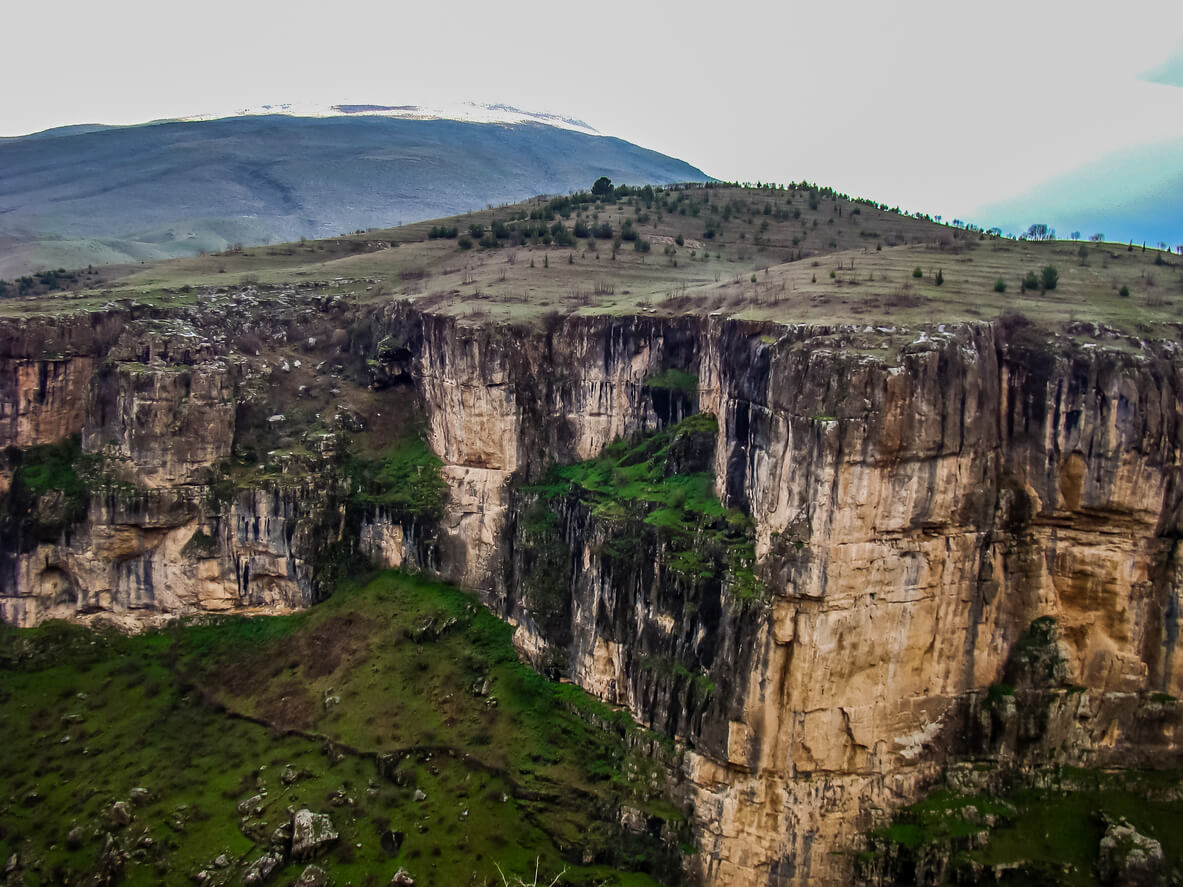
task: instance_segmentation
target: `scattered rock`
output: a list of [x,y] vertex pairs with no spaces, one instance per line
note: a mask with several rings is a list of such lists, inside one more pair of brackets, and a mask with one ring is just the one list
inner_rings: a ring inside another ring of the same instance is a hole
[[405,869],[401,867],[392,878],[389,887],[410,887],[415,883],[411,875]]
[[416,801],[424,801],[427,797],[426,793],[421,790],[417,788],[413,794],[413,799]]
[[243,879],[244,885],[255,885],[264,883],[280,866],[283,861],[281,857],[269,853],[254,861],[245,872]]
[[327,872],[315,865],[309,865],[304,870],[295,883],[295,887],[329,887],[331,881]]
[[286,849],[289,845],[292,837],[292,830],[290,824],[285,823],[273,830],[270,836],[270,842],[272,846]]
[[230,858],[225,854],[221,854],[215,858],[213,863],[215,867],[221,868],[225,868],[230,865]]
[[237,806],[238,812],[242,815],[247,815],[251,814],[258,815],[262,812],[262,806],[263,796],[257,794],[241,802]]
[[104,846],[91,879],[100,884],[115,884],[119,882],[126,860],[117,842],[112,834],[107,833]]
[[137,806],[142,806],[148,803],[152,800],[152,795],[149,789],[142,787],[136,787],[130,790],[129,795],[131,802]]
[[285,785],[289,785],[294,782],[295,782],[298,777],[298,773],[289,763],[285,768],[281,776],[281,780]]
[[305,808],[294,813],[292,821],[292,832],[291,851],[293,858],[301,860],[311,858],[324,847],[336,841],[339,837],[333,826],[331,818],[326,814],[316,814]]
[[76,826],[68,831],[66,838],[66,844],[68,849],[72,850],[76,850],[81,847],[84,841],[84,833],[81,827]]
[[117,828],[124,827],[131,824],[134,818],[130,805],[126,802],[120,801],[112,805],[108,818],[111,825]]

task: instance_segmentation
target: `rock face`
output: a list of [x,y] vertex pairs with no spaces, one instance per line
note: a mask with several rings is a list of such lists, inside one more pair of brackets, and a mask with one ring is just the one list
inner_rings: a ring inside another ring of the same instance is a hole
[[[350,526],[335,494],[311,480],[214,499],[209,474],[234,448],[252,370],[212,334],[189,336],[167,325],[150,336],[129,316],[0,332],[0,442],[25,447],[79,432],[87,453],[103,452],[142,482],[134,497],[94,497],[83,520],[60,539],[38,541],[0,560],[0,619],[21,624],[98,612],[147,618],[183,611],[299,607],[317,600],[324,546],[348,541],[380,564],[422,567],[470,588],[516,628],[515,641],[540,667],[569,677],[684,744],[682,786],[700,848],[691,863],[699,880],[716,885],[847,883],[860,834],[931,784],[946,764],[971,753],[1009,760],[1159,765],[1177,756],[1183,734],[1178,710],[1153,694],[1183,695],[1177,628],[1183,595],[1176,549],[1183,519],[1180,467],[1183,361],[1173,343],[1134,343],[1133,350],[1086,348],[1009,322],[928,329],[869,353],[850,344],[867,330],[760,325],[719,318],[567,317],[526,329],[481,326],[398,302],[369,319],[369,342],[397,342],[378,355],[373,386],[413,387],[451,493],[436,536],[376,511]],[[689,582],[674,576],[661,532],[644,528],[632,538],[627,570],[612,553],[621,528],[571,499],[553,517],[564,552],[561,607],[545,616],[529,601],[528,488],[550,465],[593,458],[614,438],[655,431],[701,409],[719,420],[710,461],[722,503],[750,515],[761,596],[743,596],[727,579]],[[698,378],[689,392],[646,384],[669,369]]]
[[[702,848],[699,874],[714,884],[846,882],[847,862],[833,848],[849,846],[880,811],[916,794],[951,756],[968,751],[967,720],[986,688],[1001,679],[1011,649],[1035,619],[1047,615],[1060,627],[1066,682],[1085,687],[1048,738],[1079,763],[1168,761],[1181,739],[1177,715],[1130,741],[1150,692],[1179,693],[1183,677],[1176,650],[1179,587],[1173,555],[1179,526],[1180,363],[1168,344],[1134,356],[1031,340],[1030,331],[983,324],[919,336],[892,364],[845,349],[840,330],[762,328],[742,323],[569,319],[525,342],[430,317],[423,318],[417,377],[430,413],[431,440],[455,486],[441,541],[445,575],[480,591],[494,608],[519,625],[517,641],[541,665],[558,660],[577,682],[687,742],[685,794],[694,807]],[[546,461],[586,459],[614,437],[676,419],[643,383],[670,366],[698,373],[697,406],[720,419],[715,458],[718,493],[755,520],[756,551],[771,597],[758,608],[736,606],[727,588],[717,589],[691,614],[661,568],[661,546],[654,541],[645,570],[615,573],[602,555],[607,528],[565,514],[562,533],[574,550],[568,625],[547,635],[532,617],[505,524],[515,520],[510,476],[537,477]],[[696,691],[695,671],[709,675],[714,694]],[[675,665],[669,670],[646,668],[654,659]]]

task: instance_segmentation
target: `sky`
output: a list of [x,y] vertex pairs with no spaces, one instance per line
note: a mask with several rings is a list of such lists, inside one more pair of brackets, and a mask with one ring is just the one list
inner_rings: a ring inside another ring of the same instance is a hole
[[215,0],[185,6],[133,0],[39,3],[14,1],[6,7],[6,83],[0,90],[0,135],[17,135],[73,123],[132,123],[284,102],[427,104],[463,101],[501,103],[583,119],[598,130],[673,155],[725,180],[786,182],[806,179],[904,208],[972,220],[986,205],[1016,197],[1049,179],[1123,149],[1183,139],[1183,4],[1175,0],[1132,0],[1122,5],[1041,0],[977,2],[720,2],[647,3],[610,0],[584,4],[450,0],[436,3]]

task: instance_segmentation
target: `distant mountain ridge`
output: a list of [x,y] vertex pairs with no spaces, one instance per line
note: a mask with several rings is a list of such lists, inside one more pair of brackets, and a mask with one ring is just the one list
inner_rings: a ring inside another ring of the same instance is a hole
[[[450,112],[471,114],[467,121],[433,116],[450,110],[415,106],[331,106],[315,116],[292,116],[315,108],[288,107],[280,112],[114,127],[84,124],[0,141],[0,279],[42,269],[156,259],[222,249],[232,243],[278,242],[434,218],[545,193],[564,193],[589,186],[600,175],[629,184],[707,181],[710,177],[692,165],[610,136],[597,135],[583,122],[556,117],[563,125],[504,106],[465,106]],[[482,114],[490,122],[471,122]]]
[[977,216],[986,226],[996,225],[1009,232],[1022,233],[1033,223],[1043,223],[1054,229],[1059,238],[1066,239],[1075,231],[1084,239],[1099,233],[1108,241],[1142,243],[1153,246],[1163,242],[1172,250],[1183,244],[1183,140],[1172,140],[1117,151],[1086,165],[1040,183],[1025,194],[985,206]]
[[584,121],[554,113],[526,111],[506,104],[484,104],[465,102],[459,103],[428,105],[333,104],[327,105],[312,103],[283,103],[240,109],[228,114],[204,114],[177,118],[186,121],[222,119],[227,117],[281,115],[300,117],[371,116],[416,120],[442,119],[473,123],[491,123],[508,124],[539,123],[592,135],[602,135]]

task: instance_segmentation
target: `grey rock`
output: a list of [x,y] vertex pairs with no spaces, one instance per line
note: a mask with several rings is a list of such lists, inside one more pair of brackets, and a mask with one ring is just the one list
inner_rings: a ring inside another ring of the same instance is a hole
[[241,802],[237,805],[237,809],[240,814],[245,815],[253,813],[257,815],[262,812],[262,806],[263,796],[257,794]]
[[286,823],[273,830],[270,836],[270,842],[273,847],[281,847],[286,848],[290,843],[292,836],[291,825]]
[[1140,833],[1126,820],[1122,819],[1108,824],[1105,834],[1100,843],[1098,865],[1103,883],[1125,887],[1166,887],[1169,879],[1168,868],[1161,845],[1158,841]]
[[111,825],[117,828],[124,827],[131,824],[134,818],[130,805],[126,802],[120,801],[112,805],[108,818]]
[[280,866],[283,861],[281,857],[269,853],[254,861],[248,868],[243,877],[243,884],[248,885],[255,885],[264,883]]
[[230,858],[225,854],[220,854],[213,862],[214,866],[221,868],[225,868],[230,865]]
[[416,789],[413,795],[413,799],[416,801],[422,801],[426,800],[427,796],[425,792],[420,789]]
[[148,803],[152,800],[152,795],[150,790],[144,787],[135,787],[130,791],[129,796],[132,803],[138,806],[142,806]]
[[332,882],[327,872],[315,865],[309,865],[303,871],[295,883],[295,887],[330,887]]
[[401,867],[392,878],[388,887],[410,887],[415,883],[411,875],[405,869]]
[[293,858],[301,860],[311,858],[327,845],[336,841],[339,837],[328,814],[317,814],[304,807],[293,815],[291,851]]
[[78,849],[84,843],[84,833],[81,827],[76,826],[68,831],[66,838],[66,844],[69,849],[74,850]]

